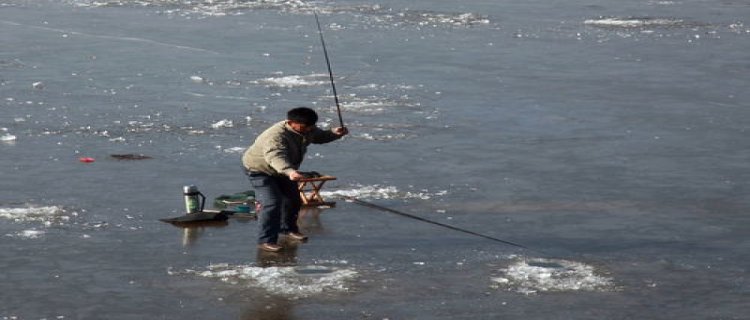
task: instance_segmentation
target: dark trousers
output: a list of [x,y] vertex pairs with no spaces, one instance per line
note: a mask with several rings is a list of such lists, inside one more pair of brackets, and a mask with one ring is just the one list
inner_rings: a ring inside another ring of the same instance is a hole
[[289,180],[289,178],[284,176],[270,176],[266,174],[258,172],[246,172],[251,184],[254,188],[256,201],[260,203],[261,209],[258,213],[259,219],[259,224],[258,243],[277,243],[279,233],[299,232],[297,221],[301,203],[297,182]]

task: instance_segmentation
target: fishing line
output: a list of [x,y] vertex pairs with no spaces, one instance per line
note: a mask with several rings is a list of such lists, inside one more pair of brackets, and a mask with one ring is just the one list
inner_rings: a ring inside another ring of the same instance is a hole
[[351,201],[359,205],[370,208],[388,212],[409,218],[428,223],[472,235],[498,242],[520,248],[532,251],[538,251],[520,244],[500,239],[468,230],[453,226],[427,219],[403,212],[361,200],[351,196],[342,196],[347,200]]
[[344,127],[340,106],[335,85],[334,78],[329,58],[324,39],[323,34],[317,13],[318,12],[313,11],[316,21],[319,34],[323,50],[327,66],[331,85],[337,110],[340,126]]

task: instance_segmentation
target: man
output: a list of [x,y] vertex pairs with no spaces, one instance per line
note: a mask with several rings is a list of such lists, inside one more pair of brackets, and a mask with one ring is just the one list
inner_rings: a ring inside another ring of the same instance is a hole
[[259,135],[254,142],[243,154],[242,161],[250,181],[256,192],[256,200],[260,203],[258,248],[265,251],[276,252],[283,248],[277,244],[279,233],[284,234],[289,238],[303,242],[307,237],[300,232],[297,223],[297,219],[301,203],[296,181],[304,178],[304,174],[298,170],[304,158],[307,147],[310,143],[320,144],[334,141],[348,134],[347,127],[338,127],[331,130],[321,130],[316,125],[318,117],[315,111],[309,108],[300,107],[289,110],[287,114],[287,120],[276,123]]

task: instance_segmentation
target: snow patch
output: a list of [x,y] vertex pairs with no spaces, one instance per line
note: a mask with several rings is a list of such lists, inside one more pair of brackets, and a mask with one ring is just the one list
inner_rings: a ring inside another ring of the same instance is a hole
[[601,275],[593,266],[579,262],[557,259],[529,258],[516,261],[500,271],[502,275],[491,279],[498,288],[502,287],[528,295],[543,292],[582,291],[610,291],[614,289],[614,282],[612,278]]
[[340,268],[315,265],[310,266],[260,267],[249,265],[232,265],[223,263],[210,265],[204,270],[186,270],[182,273],[169,271],[170,275],[185,274],[208,278],[218,279],[223,282],[234,285],[258,287],[264,289],[270,293],[295,298],[303,298],[326,292],[346,292],[350,290],[349,283],[358,276],[358,272],[352,269]]

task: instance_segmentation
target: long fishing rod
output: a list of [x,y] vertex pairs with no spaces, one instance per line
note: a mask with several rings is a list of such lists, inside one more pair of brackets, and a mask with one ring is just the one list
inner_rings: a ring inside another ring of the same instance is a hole
[[461,232],[480,237],[516,247],[532,251],[536,251],[520,244],[515,243],[464,229],[449,225],[423,218],[403,212],[361,200],[351,196],[344,196],[344,198],[357,204],[367,207],[388,212],[409,218],[428,223]]
[[327,66],[331,85],[337,110],[340,126],[344,127],[339,101],[335,85],[334,78],[329,58],[324,39],[323,34],[317,13],[318,12],[313,11],[316,21],[323,50]]

